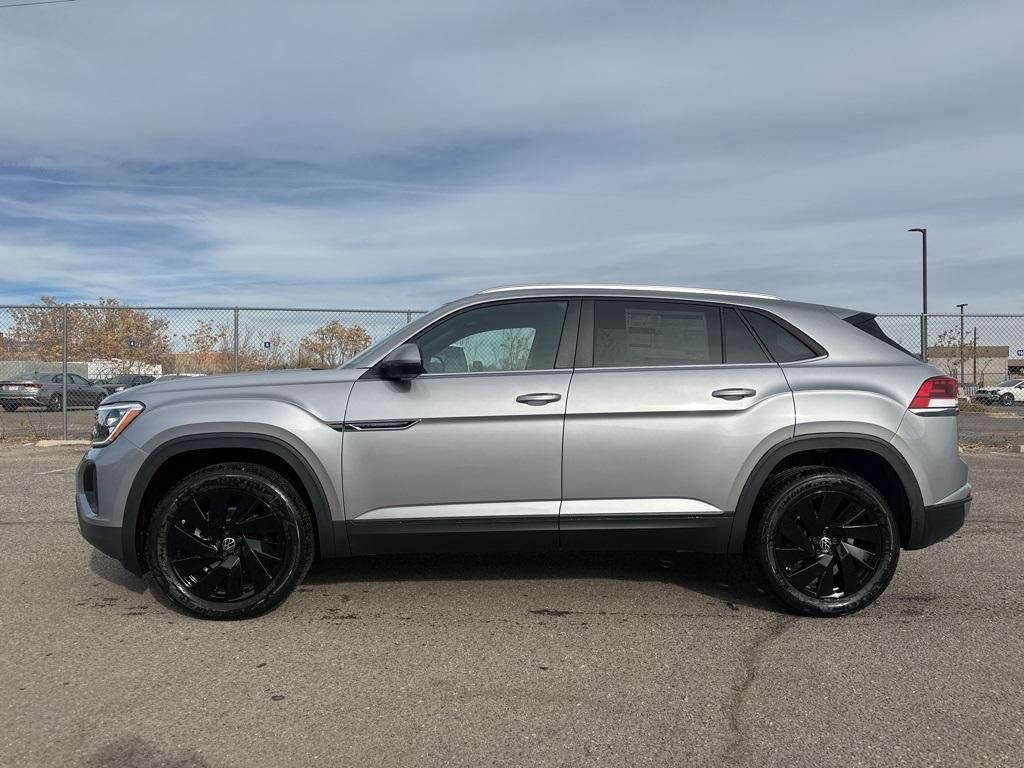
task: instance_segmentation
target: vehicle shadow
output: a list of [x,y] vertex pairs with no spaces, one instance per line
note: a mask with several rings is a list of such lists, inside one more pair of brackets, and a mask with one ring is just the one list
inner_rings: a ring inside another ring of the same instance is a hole
[[780,613],[785,610],[758,586],[755,574],[741,558],[707,554],[670,552],[604,553],[506,553],[403,555],[383,555],[316,561],[304,581],[304,585],[323,586],[348,582],[482,581],[495,580],[588,580],[611,579],[636,582],[661,582],[699,593],[736,609],[740,606]]

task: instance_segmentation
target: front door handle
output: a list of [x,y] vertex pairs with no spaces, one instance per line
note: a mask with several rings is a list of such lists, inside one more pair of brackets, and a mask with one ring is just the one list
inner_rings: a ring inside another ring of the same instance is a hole
[[727,388],[713,391],[711,396],[718,398],[733,401],[755,396],[756,390],[748,388]]
[[516,398],[517,402],[527,404],[533,406],[540,406],[555,402],[561,399],[561,395],[556,393],[534,393],[521,395]]

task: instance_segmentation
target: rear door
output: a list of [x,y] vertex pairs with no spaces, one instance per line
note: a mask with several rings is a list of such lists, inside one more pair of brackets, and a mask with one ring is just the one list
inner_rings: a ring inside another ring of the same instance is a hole
[[420,346],[426,371],[408,383],[383,380],[372,370],[353,386],[345,416],[343,452],[344,503],[350,544],[355,553],[409,551],[551,549],[558,547],[558,511],[561,494],[562,431],[578,322],[579,302],[565,299],[489,303],[468,308],[442,319],[412,340]]
[[564,548],[643,548],[726,551],[737,486],[763,448],[793,435],[795,418],[792,394],[780,367],[771,361],[743,318],[733,308],[710,304],[632,299],[597,299],[583,303],[576,368],[567,403],[563,456],[563,501],[560,514],[560,539]]

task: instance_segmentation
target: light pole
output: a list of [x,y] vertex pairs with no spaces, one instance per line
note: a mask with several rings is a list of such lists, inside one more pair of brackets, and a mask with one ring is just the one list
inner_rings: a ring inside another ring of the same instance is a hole
[[922,288],[923,304],[921,322],[921,330],[922,360],[927,361],[928,326],[927,287],[927,228],[910,228],[907,232],[917,232],[921,234],[922,238]]
[[960,356],[960,382],[961,388],[964,384],[964,366],[965,362],[964,347],[964,308],[969,304],[965,303],[955,305],[960,309],[960,342],[959,346]]

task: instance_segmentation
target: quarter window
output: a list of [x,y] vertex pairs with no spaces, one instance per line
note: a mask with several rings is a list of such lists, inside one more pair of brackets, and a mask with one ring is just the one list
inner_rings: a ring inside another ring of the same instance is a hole
[[812,349],[791,332],[781,325],[768,317],[757,312],[743,311],[744,316],[777,362],[782,363],[798,361],[817,357],[818,353]]
[[718,308],[674,302],[630,301],[595,301],[594,350],[593,367],[665,366],[721,364],[722,360],[720,313]]
[[568,301],[540,301],[490,305],[464,311],[428,329],[415,340],[420,347],[426,373],[493,372],[554,369]]

